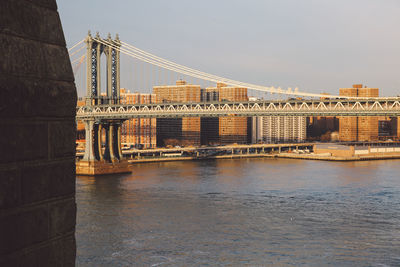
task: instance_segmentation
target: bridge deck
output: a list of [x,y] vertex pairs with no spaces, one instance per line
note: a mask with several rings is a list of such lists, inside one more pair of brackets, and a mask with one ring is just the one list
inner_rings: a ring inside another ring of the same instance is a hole
[[187,103],[167,103],[145,104],[98,105],[77,107],[77,120],[91,119],[104,120],[122,120],[132,118],[150,118],[154,117],[159,118],[196,117],[243,116],[347,116],[400,116],[400,98],[379,98],[377,99],[353,99],[302,100],[274,101],[265,100],[261,101],[233,102],[209,102]]

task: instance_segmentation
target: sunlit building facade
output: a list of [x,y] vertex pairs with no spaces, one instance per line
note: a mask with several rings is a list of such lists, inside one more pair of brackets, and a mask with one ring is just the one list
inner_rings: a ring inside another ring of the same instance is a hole
[[[155,118],[145,118],[143,119],[132,119],[126,120],[123,124],[121,128],[121,143],[124,145],[131,146],[139,148],[156,148],[156,123],[157,123]],[[154,94],[132,93],[128,90],[122,88],[120,92],[121,100],[121,104],[141,104],[156,103],[156,95]]]

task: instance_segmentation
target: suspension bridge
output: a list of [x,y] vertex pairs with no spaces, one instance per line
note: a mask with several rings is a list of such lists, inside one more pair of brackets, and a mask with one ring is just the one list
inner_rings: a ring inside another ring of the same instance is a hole
[[[400,97],[381,97],[367,98],[311,93],[294,88],[285,88],[270,86],[266,86],[243,82],[215,75],[181,65],[154,55],[122,41],[117,36],[113,40],[110,35],[105,39],[100,37],[98,33],[93,37],[89,32],[88,36],[69,49],[73,70],[76,77],[80,76],[86,87],[85,105],[77,107],[76,119],[84,122],[86,131],[86,146],[83,161],[90,162],[95,161],[119,162],[123,160],[120,144],[120,129],[124,120],[132,118],[169,118],[192,117],[216,117],[232,115],[249,117],[254,116],[382,116],[395,117],[400,116]],[[230,86],[245,88],[251,92],[263,93],[263,100],[234,102],[228,101],[208,102],[167,103],[131,104],[122,104],[120,94],[120,61],[121,54],[137,63],[142,64],[142,68],[136,68],[134,75],[135,80],[143,83],[148,91],[153,85],[168,84],[168,78],[172,79],[182,77],[203,83],[223,83]],[[101,56],[105,54],[105,77],[101,76]],[[276,95],[285,96],[285,100],[264,99],[268,95]],[[102,145],[101,136],[102,128],[106,133],[106,142]],[[148,81],[151,75],[153,81]],[[105,151],[101,149],[105,144]],[[102,82],[106,84],[103,89]],[[86,68],[86,77],[84,72]]]

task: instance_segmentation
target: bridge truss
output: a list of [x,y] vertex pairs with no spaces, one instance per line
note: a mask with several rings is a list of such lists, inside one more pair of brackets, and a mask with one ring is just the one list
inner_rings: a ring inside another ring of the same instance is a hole
[[190,103],[175,103],[108,105],[84,106],[77,108],[77,119],[82,120],[91,118],[99,120],[118,119],[162,117],[166,118],[187,117],[215,117],[232,115],[243,116],[400,116],[400,98],[391,98],[393,99],[380,100],[376,101],[367,99],[347,100],[332,99],[320,100],[261,101],[237,102],[212,102]]

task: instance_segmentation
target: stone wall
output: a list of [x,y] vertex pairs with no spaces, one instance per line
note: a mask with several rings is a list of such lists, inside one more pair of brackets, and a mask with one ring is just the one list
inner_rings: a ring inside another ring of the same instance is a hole
[[0,266],[75,266],[75,239],[74,235],[76,210],[75,197],[75,120],[76,92],[73,75],[55,0],[0,0],[0,162]]

